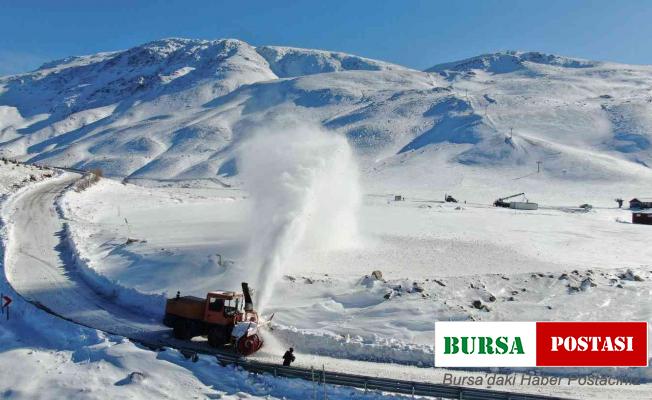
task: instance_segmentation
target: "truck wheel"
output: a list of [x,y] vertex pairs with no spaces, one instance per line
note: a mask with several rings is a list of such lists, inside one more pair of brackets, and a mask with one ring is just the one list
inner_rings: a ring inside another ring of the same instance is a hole
[[189,321],[184,320],[179,318],[174,324],[173,330],[174,338],[182,340],[188,340],[192,338],[191,327]]
[[227,343],[228,339],[225,329],[221,327],[214,327],[209,331],[208,336],[208,342],[211,347],[223,347]]

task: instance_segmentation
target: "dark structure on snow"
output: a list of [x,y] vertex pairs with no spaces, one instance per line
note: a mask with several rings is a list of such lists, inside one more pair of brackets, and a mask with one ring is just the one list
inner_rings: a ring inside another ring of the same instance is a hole
[[635,198],[631,200],[630,199],[629,206],[630,204],[630,209],[647,209],[652,208],[652,198]]
[[647,211],[649,212],[636,212],[632,213],[632,223],[637,224],[643,224],[652,225],[652,212]]

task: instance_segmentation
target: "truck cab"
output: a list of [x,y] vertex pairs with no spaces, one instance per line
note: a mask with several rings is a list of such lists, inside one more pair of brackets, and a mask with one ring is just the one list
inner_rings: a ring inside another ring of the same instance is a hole
[[243,295],[232,292],[215,291],[207,293],[204,312],[204,321],[208,323],[224,325],[244,320],[244,302]]

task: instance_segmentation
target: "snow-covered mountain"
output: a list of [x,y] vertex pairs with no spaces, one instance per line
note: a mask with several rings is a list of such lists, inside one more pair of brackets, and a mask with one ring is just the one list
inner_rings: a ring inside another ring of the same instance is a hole
[[596,67],[602,63],[585,60],[565,57],[537,52],[506,51],[492,54],[487,54],[458,61],[447,63],[437,65],[426,70],[427,72],[466,71],[478,69],[494,73],[507,73],[528,68],[528,64],[538,64],[568,68],[585,68]]
[[588,61],[532,52],[501,52],[440,65],[421,71],[342,53],[272,46],[255,47],[234,39],[210,41],[166,38],[127,50],[53,61],[30,73],[0,78],[0,148],[4,154],[48,164],[103,169],[107,174],[132,177],[183,178],[226,176],[237,174],[236,151],[241,140],[257,128],[279,119],[308,120],[347,137],[362,160],[364,175],[377,182],[397,178],[424,177],[446,188],[482,170],[509,180],[536,169],[536,161],[541,161],[547,178],[568,181],[612,181],[651,179],[652,151],[652,67]]

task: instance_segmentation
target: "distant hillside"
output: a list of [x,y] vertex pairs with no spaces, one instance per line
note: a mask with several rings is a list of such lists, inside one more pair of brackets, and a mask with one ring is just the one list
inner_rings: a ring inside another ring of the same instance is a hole
[[481,55],[463,60],[437,65],[426,70],[427,72],[462,71],[470,71],[476,69],[494,73],[507,73],[528,68],[528,64],[538,64],[568,68],[587,68],[599,66],[602,63],[580,59],[576,59],[554,55],[535,52],[506,51],[497,53]]
[[536,161],[541,161],[548,179],[612,182],[650,178],[652,127],[652,67],[588,61],[533,52],[501,52],[443,64],[421,71],[343,53],[272,46],[255,47],[236,39],[217,40],[163,39],[124,51],[69,58],[48,63],[32,73],[0,78],[0,152],[31,161],[84,168],[102,168],[108,175],[173,179],[237,175],[236,151],[241,140],[259,127],[279,118],[294,118],[314,122],[348,138],[360,158],[364,176],[379,181],[415,176],[445,185],[459,185],[463,177],[506,174],[516,177],[536,169]]

